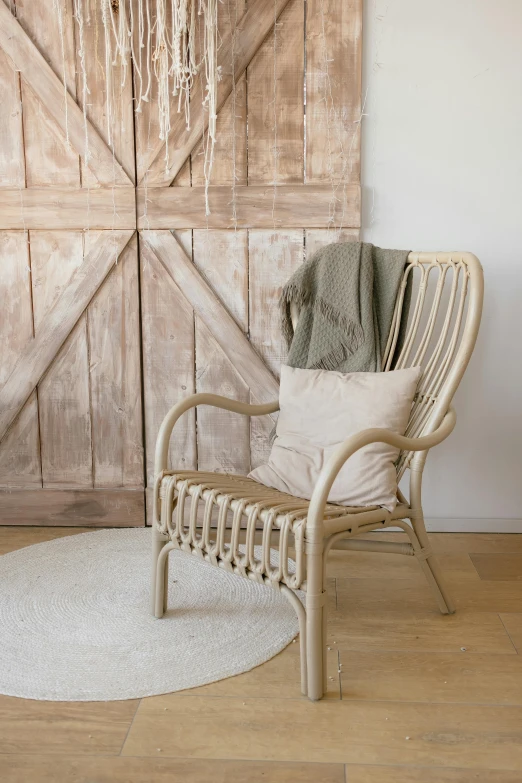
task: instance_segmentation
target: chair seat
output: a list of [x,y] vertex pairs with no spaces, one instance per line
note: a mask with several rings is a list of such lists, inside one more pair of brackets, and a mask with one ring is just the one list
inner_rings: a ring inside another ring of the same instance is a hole
[[[167,535],[176,547],[197,555],[214,564],[260,582],[269,582],[275,587],[284,584],[293,589],[305,589],[306,574],[305,543],[305,528],[309,501],[265,486],[245,476],[207,472],[182,470],[162,473],[158,478],[156,486],[157,501],[155,523],[161,532]],[[354,535],[361,527],[368,530],[405,515],[406,508],[399,506],[393,515],[379,507],[348,507],[327,503],[324,514],[325,536],[348,529]],[[289,557],[289,548],[295,550],[295,565]],[[255,546],[256,533],[262,540],[261,546]]]

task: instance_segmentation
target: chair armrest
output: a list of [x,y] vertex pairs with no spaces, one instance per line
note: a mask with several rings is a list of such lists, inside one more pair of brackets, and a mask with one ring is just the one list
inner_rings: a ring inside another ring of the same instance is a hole
[[454,410],[451,406],[439,427],[431,433],[421,437],[413,438],[402,436],[383,428],[373,428],[364,430],[352,436],[339,445],[321,471],[313,491],[309,507],[307,525],[316,530],[322,530],[324,508],[333,483],[343,465],[355,453],[362,448],[372,443],[382,442],[406,451],[425,451],[443,441],[454,429],[456,422],[456,415]]
[[184,399],[171,408],[164,418],[157,437],[155,453],[155,475],[168,468],[168,452],[171,434],[178,419],[188,410],[199,405],[207,405],[227,410],[249,416],[257,416],[269,414],[279,410],[279,401],[262,404],[253,405],[224,397],[208,393],[198,393]]

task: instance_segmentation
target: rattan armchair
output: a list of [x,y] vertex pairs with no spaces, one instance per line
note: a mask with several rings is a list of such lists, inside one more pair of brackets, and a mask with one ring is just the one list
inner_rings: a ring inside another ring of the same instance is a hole
[[[167,460],[170,437],[175,424],[183,413],[197,405],[209,405],[249,416],[268,415],[278,410],[278,402],[253,406],[210,394],[195,394],[172,407],[161,425],[156,447],[153,522],[152,612],[159,618],[165,612],[168,553],[175,548],[194,554],[216,565],[281,590],[295,608],[300,624],[301,691],[313,701],[322,698],[326,689],[326,561],[331,548],[364,550],[414,556],[425,574],[442,613],[455,611],[425,531],[420,487],[428,450],[443,441],[454,429],[456,418],[451,402],[473,351],[480,322],[483,294],[483,277],[479,260],[471,253],[411,253],[397,299],[392,326],[383,358],[384,371],[419,365],[423,370],[404,437],[383,429],[367,429],[341,444],[322,470],[309,502],[269,488],[243,476],[169,469]],[[372,442],[386,442],[401,449],[396,465],[398,479],[410,470],[409,500],[398,490],[398,505],[393,513],[379,507],[351,508],[327,503],[328,495],[340,468],[357,450]],[[406,287],[410,274],[414,279],[407,331],[399,355],[395,356]],[[359,540],[359,535],[389,527],[399,527],[409,536],[409,543],[380,541],[377,536]],[[270,548],[278,549],[278,565],[271,564]],[[261,551],[255,547],[256,535],[261,537]],[[304,604],[295,592],[304,591]]]

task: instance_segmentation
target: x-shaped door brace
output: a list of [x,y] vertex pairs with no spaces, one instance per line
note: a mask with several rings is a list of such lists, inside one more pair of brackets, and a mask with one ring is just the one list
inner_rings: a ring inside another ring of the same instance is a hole
[[[169,140],[169,164],[166,170],[163,145],[159,144],[151,153],[146,179],[135,189],[132,179],[91,123],[87,122],[89,158],[87,165],[99,182],[99,188],[58,188],[0,189],[0,230],[105,229],[111,232],[99,236],[65,290],[39,326],[36,336],[28,343],[0,394],[0,441],[1,441],[135,232],[141,230],[143,254],[154,253],[169,276],[207,326],[259,403],[277,398],[278,383],[234,319],[203,278],[169,229],[190,228],[326,228],[334,222],[348,228],[359,227],[360,188],[357,182],[332,189],[330,184],[251,186],[211,186],[209,193],[211,215],[205,216],[204,187],[168,188],[206,129],[201,97],[196,94],[191,104],[191,127],[187,129],[183,114],[177,114]],[[67,126],[62,83],[4,3],[0,1],[0,45],[27,84],[83,159],[85,148],[85,117],[73,97],[67,94]],[[236,81],[240,76],[272,28],[275,14],[279,15],[289,0],[272,0],[256,0],[239,21],[234,42]],[[224,75],[218,86],[218,110],[222,107],[234,87],[228,64],[231,60],[233,41],[230,33],[225,36],[217,56]],[[231,202],[235,202],[235,221]]]

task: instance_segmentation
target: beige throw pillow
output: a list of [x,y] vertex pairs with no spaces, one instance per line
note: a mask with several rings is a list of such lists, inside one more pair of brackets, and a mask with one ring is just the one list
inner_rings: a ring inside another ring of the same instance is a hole
[[[310,499],[320,472],[337,446],[349,437],[367,428],[386,428],[398,434],[404,434],[421,371],[420,367],[380,373],[366,372],[343,373],[320,370],[298,369],[283,365],[281,372],[280,395],[280,410],[275,439],[268,462],[249,473],[250,477],[265,485],[299,497]],[[340,471],[332,487],[329,497],[329,502],[350,506],[382,506],[393,512],[398,500],[395,464],[399,450],[383,443],[375,443],[365,447],[350,457]]]

